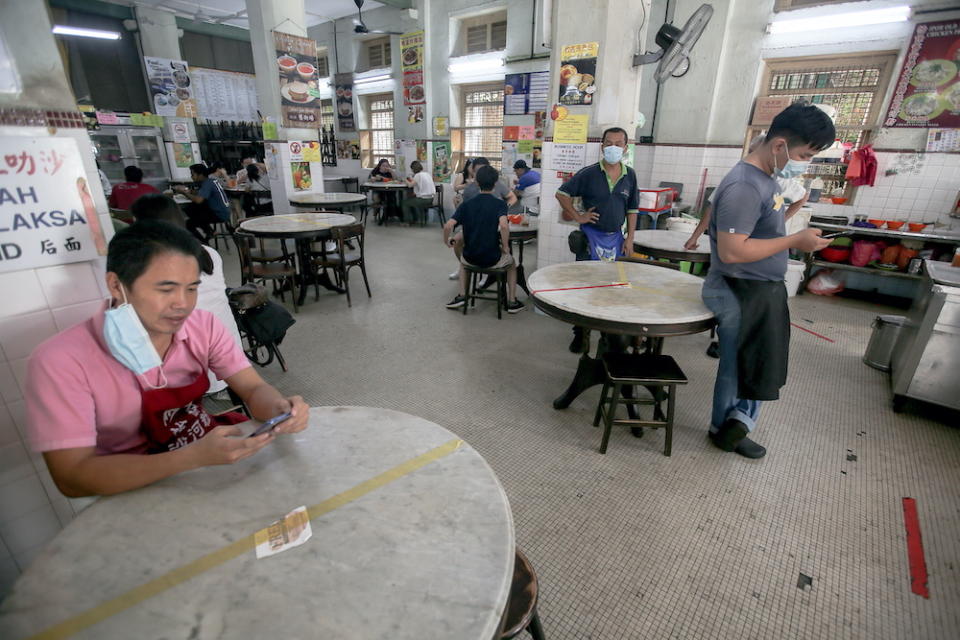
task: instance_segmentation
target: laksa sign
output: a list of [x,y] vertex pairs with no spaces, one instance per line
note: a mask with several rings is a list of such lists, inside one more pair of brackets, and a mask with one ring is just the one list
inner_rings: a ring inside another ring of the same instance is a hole
[[0,251],[0,273],[87,260],[106,254],[106,240],[97,215],[76,141],[72,139],[12,137],[2,137],[0,141]]

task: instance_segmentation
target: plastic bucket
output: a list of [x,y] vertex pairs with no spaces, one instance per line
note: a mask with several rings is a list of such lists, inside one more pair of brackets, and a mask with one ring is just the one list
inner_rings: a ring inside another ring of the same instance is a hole
[[785,278],[785,284],[787,289],[788,297],[793,297],[797,294],[800,284],[803,279],[806,266],[804,262],[790,259],[789,261]]

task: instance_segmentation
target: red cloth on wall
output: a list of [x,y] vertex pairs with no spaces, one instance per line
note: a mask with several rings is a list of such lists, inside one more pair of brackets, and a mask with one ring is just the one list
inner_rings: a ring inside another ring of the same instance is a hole
[[874,186],[877,172],[877,160],[871,144],[864,147],[859,149],[852,153],[850,164],[846,173],[846,178],[849,179],[854,186],[864,186],[862,185]]

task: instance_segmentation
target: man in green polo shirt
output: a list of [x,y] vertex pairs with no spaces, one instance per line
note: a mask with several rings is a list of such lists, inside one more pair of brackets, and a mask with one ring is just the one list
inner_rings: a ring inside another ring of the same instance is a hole
[[[638,183],[634,170],[623,163],[622,159],[628,144],[628,137],[625,129],[614,127],[604,131],[601,141],[602,158],[600,162],[583,168],[557,190],[556,197],[561,207],[563,220],[579,222],[580,229],[571,233],[568,242],[578,261],[591,260],[614,260],[618,257],[632,254],[634,233],[636,228],[639,202]],[[582,327],[574,327],[574,338],[569,348],[574,352],[582,350]],[[582,197],[584,213],[573,208],[572,197]],[[626,236],[622,233],[625,220],[627,224]]]
[[[604,131],[601,144],[602,158],[599,163],[585,167],[579,171],[555,193],[561,207],[563,219],[578,222],[583,236],[578,238],[571,234],[571,248],[577,256],[577,260],[611,260],[623,255],[630,255],[633,250],[633,238],[636,227],[639,201],[638,186],[635,172],[621,161],[629,141],[625,129],[614,127]],[[584,212],[580,212],[573,208],[572,197],[582,197]],[[622,230],[625,219],[627,223],[626,237]]]

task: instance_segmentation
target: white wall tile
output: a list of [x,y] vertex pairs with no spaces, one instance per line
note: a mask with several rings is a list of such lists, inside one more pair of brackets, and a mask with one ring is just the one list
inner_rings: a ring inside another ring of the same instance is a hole
[[9,484],[30,476],[37,475],[28,453],[23,444],[21,444],[18,437],[18,441],[7,445],[0,448],[0,485],[4,485]]
[[48,338],[56,334],[57,330],[52,313],[48,310],[8,318],[0,319],[0,343],[9,361],[28,357],[35,347]]
[[20,359],[12,360],[8,363],[13,372],[16,381],[22,397],[26,395],[26,383],[28,358],[22,358]]
[[0,485],[0,534],[8,545],[11,553],[16,553],[3,533],[2,526],[5,522],[11,522],[43,506],[49,507],[49,501],[38,476],[33,473],[28,476],[12,482]]
[[90,318],[98,312],[103,305],[102,299],[95,299],[86,302],[59,308],[53,310],[53,318],[58,331],[63,331]]
[[14,583],[19,576],[21,572],[19,568],[12,557],[8,556],[0,556],[0,602],[4,597],[12,588]]
[[91,263],[86,262],[60,265],[37,269],[36,273],[47,301],[50,307],[60,307],[97,299],[101,296]]
[[0,318],[11,317],[46,309],[48,305],[43,293],[35,271],[30,270],[8,273],[0,273],[0,292],[4,292],[4,302],[0,307]]

